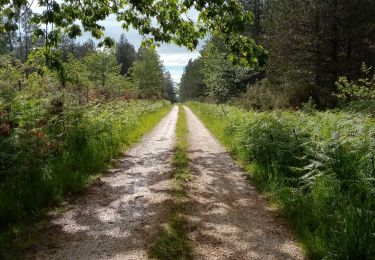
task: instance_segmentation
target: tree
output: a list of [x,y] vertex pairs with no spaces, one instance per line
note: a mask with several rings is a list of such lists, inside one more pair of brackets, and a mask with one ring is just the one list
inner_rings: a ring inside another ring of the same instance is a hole
[[155,50],[151,49],[139,48],[136,57],[137,57],[133,65],[132,70],[131,77],[135,88],[139,90],[144,96],[149,97],[155,96],[160,97],[163,88],[164,80],[164,69],[158,56]]
[[88,68],[90,78],[93,82],[96,87],[100,92],[100,94],[108,98],[112,92],[117,90],[122,87],[121,85],[121,81],[125,82],[125,78],[121,77],[120,72],[120,67],[117,63],[113,51],[106,49],[104,51],[100,51],[89,54],[85,59],[85,63]]
[[58,45],[62,61],[67,61],[72,54],[74,58],[80,59],[85,57],[96,50],[95,45],[94,40],[90,39],[86,40],[83,44],[81,44],[77,42],[66,35],[63,35]]
[[0,54],[8,54],[14,51],[17,39],[16,31],[16,27],[14,18],[12,17],[8,18],[4,16],[0,16],[0,24],[9,24],[10,28],[9,30],[5,30],[1,31],[0,29]]
[[83,58],[92,53],[96,50],[96,46],[94,41],[91,39],[87,39],[82,45],[78,45],[76,46],[76,50],[75,57],[78,58]]
[[15,53],[17,58],[18,58],[23,62],[25,62],[32,48],[38,44],[38,42],[33,43],[32,38],[33,31],[37,29],[35,24],[32,22],[33,12],[29,9],[23,8],[25,9],[21,9],[20,14],[18,18],[18,34],[17,45]]
[[181,79],[179,90],[179,97],[182,101],[195,100],[206,95],[206,90],[205,86],[203,82],[203,77],[201,72],[202,66],[202,60],[203,59],[199,58],[195,60],[190,60],[184,69]]
[[261,39],[264,34],[264,8],[266,0],[240,0],[240,2],[243,6],[246,11],[248,11],[252,12],[254,17],[252,26],[249,26],[246,31],[250,37],[251,36],[257,43],[261,43]]
[[[90,73],[88,64],[87,65],[81,60],[74,58],[72,54],[70,54],[66,63],[64,63],[65,68],[67,76],[67,82],[71,84],[74,89],[73,93],[77,93],[79,103],[81,104],[89,102],[89,97],[90,91],[93,87],[93,83],[91,80],[92,73]],[[94,66],[91,61],[89,62],[86,63],[91,63],[91,68],[95,67]]]
[[133,45],[129,43],[124,34],[121,34],[120,39],[120,40],[116,45],[116,59],[119,65],[120,63],[121,65],[121,74],[126,76],[135,59],[135,53],[136,53]]
[[202,52],[202,62],[203,66],[202,68],[203,82],[207,88],[207,93],[219,103],[226,102],[231,98],[245,91],[250,77],[249,69],[245,67],[237,65],[234,65],[227,59],[228,51],[223,43],[218,38],[214,38],[208,41]]
[[166,72],[164,75],[164,85],[162,93],[162,97],[167,100],[168,100],[173,103],[177,102],[176,92],[175,89],[175,85],[172,79],[170,72]]
[[[7,54],[9,54],[10,53],[13,46],[12,44],[14,37],[12,37],[12,34],[14,35],[14,31],[13,33],[9,33],[8,32],[6,33],[1,33],[0,36],[0,55]],[[9,44],[10,42],[11,44]]]
[[78,45],[75,43],[74,39],[72,39],[66,35],[64,35],[61,37],[61,41],[59,42],[59,46],[58,46],[60,51],[62,60],[64,61],[68,61],[69,58],[72,54],[75,58]]
[[335,0],[316,0],[312,1],[294,0],[266,0],[265,5],[265,32],[263,43],[272,54],[270,60],[268,70],[268,76],[276,80],[278,84],[285,84],[302,86],[305,90],[299,92],[306,93],[305,102],[311,94],[320,107],[335,106],[335,96],[331,93],[337,93],[337,89],[334,83],[340,75],[345,75],[351,78],[357,78],[360,74],[360,66],[362,62],[371,65],[375,64],[375,53],[373,49],[375,41],[375,15],[375,2],[370,0],[339,1]]

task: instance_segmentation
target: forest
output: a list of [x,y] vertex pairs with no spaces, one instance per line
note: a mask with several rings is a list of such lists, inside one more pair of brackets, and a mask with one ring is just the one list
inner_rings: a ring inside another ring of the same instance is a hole
[[[0,259],[24,258],[37,241],[39,227],[50,211],[78,197],[99,184],[109,170],[117,167],[114,162],[137,144],[150,145],[149,152],[157,147],[142,140],[168,118],[169,124],[163,134],[171,132],[167,137],[158,136],[156,141],[161,143],[176,139],[176,143],[165,144],[168,149],[152,157],[147,153],[138,155],[129,165],[130,173],[135,165],[160,167],[141,174],[163,173],[171,165],[171,206],[166,207],[165,225],[155,222],[155,229],[165,226],[150,239],[142,237],[149,245],[147,257],[153,259],[232,259],[234,253],[240,259],[257,259],[253,255],[241,252],[236,246],[226,248],[225,238],[221,237],[220,247],[231,252],[218,258],[200,253],[198,244],[204,244],[207,234],[199,239],[192,235],[196,224],[188,217],[199,210],[192,198],[198,188],[191,186],[199,176],[206,176],[199,167],[209,169],[210,161],[202,162],[194,158],[193,121],[190,110],[225,148],[260,194],[276,208],[284,226],[291,231],[304,256],[290,253],[290,259],[375,259],[375,0],[340,1],[336,0],[288,0],[134,1],[65,1],[0,1]],[[171,43],[193,50],[203,41],[198,58],[189,60],[184,68],[180,82],[175,82],[158,55],[159,44]],[[125,31],[120,31],[117,41],[105,35],[105,28],[100,23],[113,14]],[[130,27],[137,30],[144,40],[138,49],[131,44],[125,33]],[[269,254],[261,255],[283,260],[287,257],[270,249]],[[188,16],[193,8],[199,14],[196,22]],[[226,178],[227,168],[211,169]],[[212,182],[206,189],[225,192]],[[86,41],[80,37],[84,31],[92,34]],[[135,200],[148,198],[144,193],[134,195]],[[99,253],[91,259],[103,259]],[[140,229],[145,228],[144,222],[140,221]],[[208,151],[200,157],[208,158]],[[237,206],[231,209],[236,215]],[[228,193],[238,194],[232,189]],[[139,256],[131,259],[145,259]]]

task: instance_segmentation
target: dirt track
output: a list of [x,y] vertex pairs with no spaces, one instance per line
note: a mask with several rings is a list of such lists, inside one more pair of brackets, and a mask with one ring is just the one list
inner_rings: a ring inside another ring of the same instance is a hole
[[[171,170],[171,159],[175,142],[175,128],[179,109],[175,106],[172,111],[163,119],[153,131],[145,136],[140,143],[127,151],[124,156],[108,174],[101,178],[84,194],[62,212],[52,213],[50,224],[40,236],[38,246],[29,251],[25,258],[34,259],[148,259],[147,252],[151,241],[158,232],[160,225],[164,223],[172,205],[170,196],[171,188],[170,176]],[[259,196],[246,178],[245,174],[191,111],[184,106],[187,115],[189,134],[189,155],[192,178],[187,187],[188,205],[189,238],[194,248],[196,259],[303,259],[303,252],[296,244],[288,230],[284,228],[273,209],[267,206],[266,201]]]
[[170,202],[169,192],[170,188],[170,162],[175,140],[175,129],[177,118],[178,108],[174,107],[172,111],[163,119],[153,131],[145,136],[139,144],[127,151],[123,158],[119,160],[116,168],[110,170],[109,174],[103,177],[80,198],[63,213],[56,213],[52,218],[50,227],[41,236],[41,240],[38,247],[28,253],[27,258],[42,259],[147,259],[147,252],[150,240],[167,215]]
[[267,206],[266,201],[259,196],[246,178],[245,174],[224,149],[189,109],[185,107],[187,117],[189,133],[189,156],[191,160],[190,165],[193,177],[189,184],[188,192],[192,206],[191,213],[188,217],[191,223],[193,231],[190,236],[193,241],[197,259],[303,259],[303,253],[293,240],[291,234],[281,224],[273,210]]

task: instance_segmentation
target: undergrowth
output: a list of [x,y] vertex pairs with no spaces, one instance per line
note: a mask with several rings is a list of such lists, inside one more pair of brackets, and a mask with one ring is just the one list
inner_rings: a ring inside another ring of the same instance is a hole
[[252,178],[260,189],[279,205],[282,213],[295,230],[310,259],[375,259],[375,162],[374,158],[375,138],[375,119],[362,114],[339,112],[316,112],[312,113],[279,111],[256,113],[229,106],[197,103],[188,104],[211,131],[251,172]]
[[188,239],[187,223],[184,215],[187,210],[187,198],[185,192],[185,187],[186,183],[190,178],[190,174],[188,166],[187,147],[187,136],[188,132],[187,127],[186,116],[183,108],[179,107],[178,119],[176,129],[176,146],[172,161],[173,171],[172,175],[173,187],[172,200],[173,198],[173,205],[168,217],[167,222],[156,237],[151,246],[150,251],[150,257],[158,259],[168,260],[181,259],[193,259],[193,251]]
[[0,258],[8,254],[10,249],[14,251],[22,251],[21,247],[16,250],[11,243],[18,240],[25,240],[18,245],[27,247],[27,241],[31,231],[29,227],[42,215],[46,208],[55,204],[68,196],[79,192],[93,181],[94,177],[104,169],[110,163],[111,159],[115,157],[128,146],[139,140],[144,133],[152,129],[169,110],[171,106],[169,102],[133,101],[114,101],[109,103],[90,105],[81,110],[67,109],[55,116],[47,117],[41,107],[26,109],[25,107],[13,108],[13,113],[18,113],[12,123],[15,127],[6,137],[0,140],[0,158],[3,163],[0,168]]

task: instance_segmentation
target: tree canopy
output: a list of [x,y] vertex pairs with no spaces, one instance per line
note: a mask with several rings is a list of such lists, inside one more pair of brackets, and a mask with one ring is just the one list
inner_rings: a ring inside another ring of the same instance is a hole
[[207,43],[202,52],[202,62],[203,64],[202,69],[203,81],[207,88],[208,94],[215,100],[219,102],[226,102],[232,97],[237,95],[245,90],[249,76],[249,71],[246,67],[233,65],[227,58],[228,54],[228,51],[224,44],[217,38],[213,38]]
[[137,53],[132,69],[131,77],[135,88],[142,92],[145,97],[160,96],[161,91],[163,90],[164,76],[164,68],[155,50],[151,48],[149,49],[144,48],[140,48]]
[[122,76],[127,74],[135,59],[135,55],[136,53],[133,45],[129,43],[124,34],[121,34],[119,42],[116,45],[116,59],[119,64],[121,64],[121,72]]
[[201,71],[202,65],[202,60],[203,59],[199,58],[195,60],[190,60],[186,66],[182,75],[180,84],[179,89],[179,96],[180,100],[185,101],[192,100],[196,99],[205,95],[205,86],[203,83],[203,79]]
[[[65,0],[61,1],[47,0],[40,0],[37,7],[43,11],[38,13],[34,13],[32,19],[37,28],[34,32],[36,36],[45,37],[46,55],[50,55],[51,47],[57,44],[63,32],[73,38],[82,35],[82,30],[91,32],[92,36],[98,39],[102,39],[101,44],[112,45],[114,41],[104,35],[104,27],[99,23],[110,15],[115,15],[117,19],[125,30],[132,27],[138,30],[145,38],[145,43],[151,44],[162,42],[174,43],[180,46],[185,46],[191,50],[196,48],[199,39],[209,34],[222,38],[229,48],[232,54],[230,58],[234,61],[251,66],[264,66],[266,61],[266,51],[243,33],[247,24],[252,23],[253,17],[252,12],[245,12],[241,4],[236,0],[212,0],[206,1],[196,0],[167,0],[163,1],[151,0],[105,1],[94,0],[82,1]],[[5,0],[0,2],[0,16],[4,18],[0,20],[0,33],[17,30],[19,21],[26,11],[30,9],[32,4],[25,0]],[[189,11],[194,9],[200,13],[196,22],[189,17]]]
[[175,84],[169,71],[167,71],[164,75],[164,86],[162,90],[162,97],[167,100],[168,100],[173,103],[177,102],[176,92],[175,88]]

